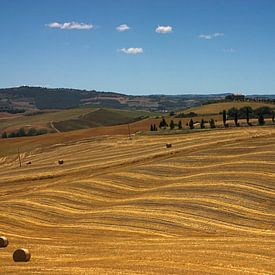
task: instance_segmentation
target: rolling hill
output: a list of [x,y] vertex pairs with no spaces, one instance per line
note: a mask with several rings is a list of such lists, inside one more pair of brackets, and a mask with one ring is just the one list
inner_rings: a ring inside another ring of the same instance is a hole
[[97,109],[97,110],[82,115],[77,118],[54,122],[54,126],[61,132],[69,131],[79,129],[91,128],[103,126],[108,126],[124,124],[129,123],[143,119],[148,116],[153,114],[152,113],[143,111],[118,110],[118,109]]
[[[5,140],[5,148],[14,148],[16,142],[20,142],[23,166],[19,168],[16,154],[8,155],[1,149],[0,166],[0,217],[0,234],[9,237],[10,245],[0,251],[1,271],[5,274],[192,274],[273,274],[275,267],[275,185],[275,127],[254,127],[249,128],[231,128],[183,135],[157,136],[137,136],[130,140],[124,136],[89,137],[85,134],[93,129],[41,136]],[[12,252],[17,247],[28,248],[33,255],[29,263],[13,263]],[[165,143],[172,143],[172,149],[165,149]],[[57,159],[64,159],[64,165],[57,165]],[[32,165],[26,165],[30,160]]]
[[77,108],[65,110],[49,110],[41,112],[28,113],[24,114],[17,114],[0,117],[0,132],[6,131],[9,132],[15,131],[21,128],[29,129],[30,128],[40,128],[47,129],[49,132],[66,131],[104,126],[123,124],[136,121],[148,116],[156,115],[157,114],[146,111],[128,110],[108,109],[85,107],[81,108]]

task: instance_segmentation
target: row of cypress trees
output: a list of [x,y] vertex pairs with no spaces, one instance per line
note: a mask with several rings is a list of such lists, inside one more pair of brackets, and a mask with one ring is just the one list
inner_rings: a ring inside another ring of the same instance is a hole
[[[259,113],[258,118],[258,124],[262,126],[265,124],[265,119],[263,113]],[[253,125],[250,122],[250,109],[248,106],[246,109],[246,121],[249,126]],[[227,120],[227,114],[226,110],[223,110],[223,121],[224,127],[228,127]],[[238,116],[238,112],[235,112],[234,115],[234,122],[236,127],[240,126],[239,122],[238,121],[239,117]],[[273,111],[272,114],[272,122],[275,123],[275,115]]]
[[[177,125],[179,130],[183,128],[181,119],[176,125],[172,119],[169,124],[170,129],[173,130]],[[261,126],[265,125],[265,120],[264,116],[261,112],[258,116],[258,124]],[[228,123],[227,122],[227,114],[226,110],[223,110],[222,114],[224,127],[229,127]],[[168,127],[168,123],[166,121],[163,117],[159,124],[159,128],[164,128]],[[246,121],[249,126],[253,126],[250,122],[250,112],[248,107],[247,106],[246,117]],[[237,111],[234,115],[234,122],[236,127],[240,127],[238,114]],[[189,126],[190,129],[194,129],[194,122],[192,117],[188,123],[186,123],[186,126]],[[216,128],[215,121],[212,117],[209,121],[210,128]],[[151,124],[150,129],[150,131],[157,131],[158,129],[155,124]],[[206,121],[203,119],[201,119],[200,126],[201,129],[204,129]],[[275,116],[273,111],[272,116],[272,122],[275,123]]]

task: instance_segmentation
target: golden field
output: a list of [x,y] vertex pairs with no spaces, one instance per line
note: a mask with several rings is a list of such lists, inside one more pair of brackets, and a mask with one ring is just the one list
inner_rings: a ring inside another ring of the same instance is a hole
[[[8,248],[0,248],[0,274],[191,274],[273,274],[275,266],[275,126],[232,128],[165,136],[135,136],[131,141],[125,136],[90,137],[82,131],[0,141],[0,234],[8,237],[10,241]],[[13,263],[12,254],[17,247],[28,248],[33,256],[29,263]],[[19,168],[16,151],[19,145],[23,166]],[[165,143],[173,143],[172,149],[165,149]],[[64,159],[64,165],[56,164],[59,159]],[[26,165],[29,160],[32,164]]]
[[193,112],[197,113],[201,115],[216,115],[220,113],[224,110],[228,110],[232,108],[235,108],[240,109],[240,108],[249,106],[254,109],[256,109],[262,107],[268,107],[274,110],[275,109],[275,105],[271,103],[258,102],[248,101],[249,102],[243,101],[230,101],[228,102],[221,102],[209,104],[202,105],[198,107],[189,108],[184,112]]

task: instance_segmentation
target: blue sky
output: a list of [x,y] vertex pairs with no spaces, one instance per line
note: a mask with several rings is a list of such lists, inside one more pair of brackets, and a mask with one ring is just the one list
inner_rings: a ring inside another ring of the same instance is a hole
[[[7,87],[25,85],[37,85],[51,87],[65,87],[122,92],[130,94],[147,94],[164,93],[169,94],[234,92],[275,94],[275,1],[271,0],[98,0],[0,0],[0,87]],[[120,31],[116,28],[120,26]]]

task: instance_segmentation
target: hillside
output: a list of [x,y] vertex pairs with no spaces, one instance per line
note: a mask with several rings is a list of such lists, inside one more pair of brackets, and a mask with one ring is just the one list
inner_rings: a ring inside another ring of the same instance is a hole
[[31,113],[10,115],[0,117],[0,132],[6,131],[9,132],[17,131],[19,128],[23,128],[27,129],[32,128],[40,128],[47,129],[48,132],[65,131],[81,129],[122,124],[139,120],[147,116],[154,116],[155,114],[150,112],[133,110],[121,110],[85,107],[81,108],[77,108],[65,110],[49,110],[42,112],[35,112]]
[[231,102],[221,102],[217,103],[207,104],[200,106],[191,108],[184,110],[185,113],[194,112],[201,115],[215,115],[219,114],[224,110],[229,110],[229,109],[234,107],[238,109],[248,106],[252,107],[254,109],[265,106],[270,107],[270,108],[275,110],[275,104],[266,103],[262,102],[255,102],[251,101],[247,102],[233,101],[229,101]]
[[129,123],[142,119],[147,116],[152,115],[152,113],[141,111],[118,110],[112,109],[97,109],[97,110],[82,115],[75,119],[66,119],[68,120],[54,122],[54,126],[61,132],[69,131],[79,129],[91,128],[96,127],[117,125]]
[[[16,142],[20,142],[23,167],[19,169],[17,155],[5,155],[1,149],[0,168],[0,192],[1,196],[0,209],[1,223],[0,234],[8,237],[11,244],[0,252],[1,270],[4,274],[201,274],[272,274],[275,268],[275,211],[274,207],[275,191],[274,185],[275,143],[275,127],[253,127],[251,128],[232,128],[184,135],[158,136],[137,136],[130,140],[123,136],[93,137],[80,136],[89,130],[84,130],[46,136],[6,140],[5,148],[14,147]],[[15,247],[25,247],[31,251],[32,257],[30,263],[13,263],[11,255]],[[64,166],[57,165],[57,159],[64,159]],[[164,148],[167,142],[174,144],[171,149]],[[29,160],[32,164],[26,165]]]

